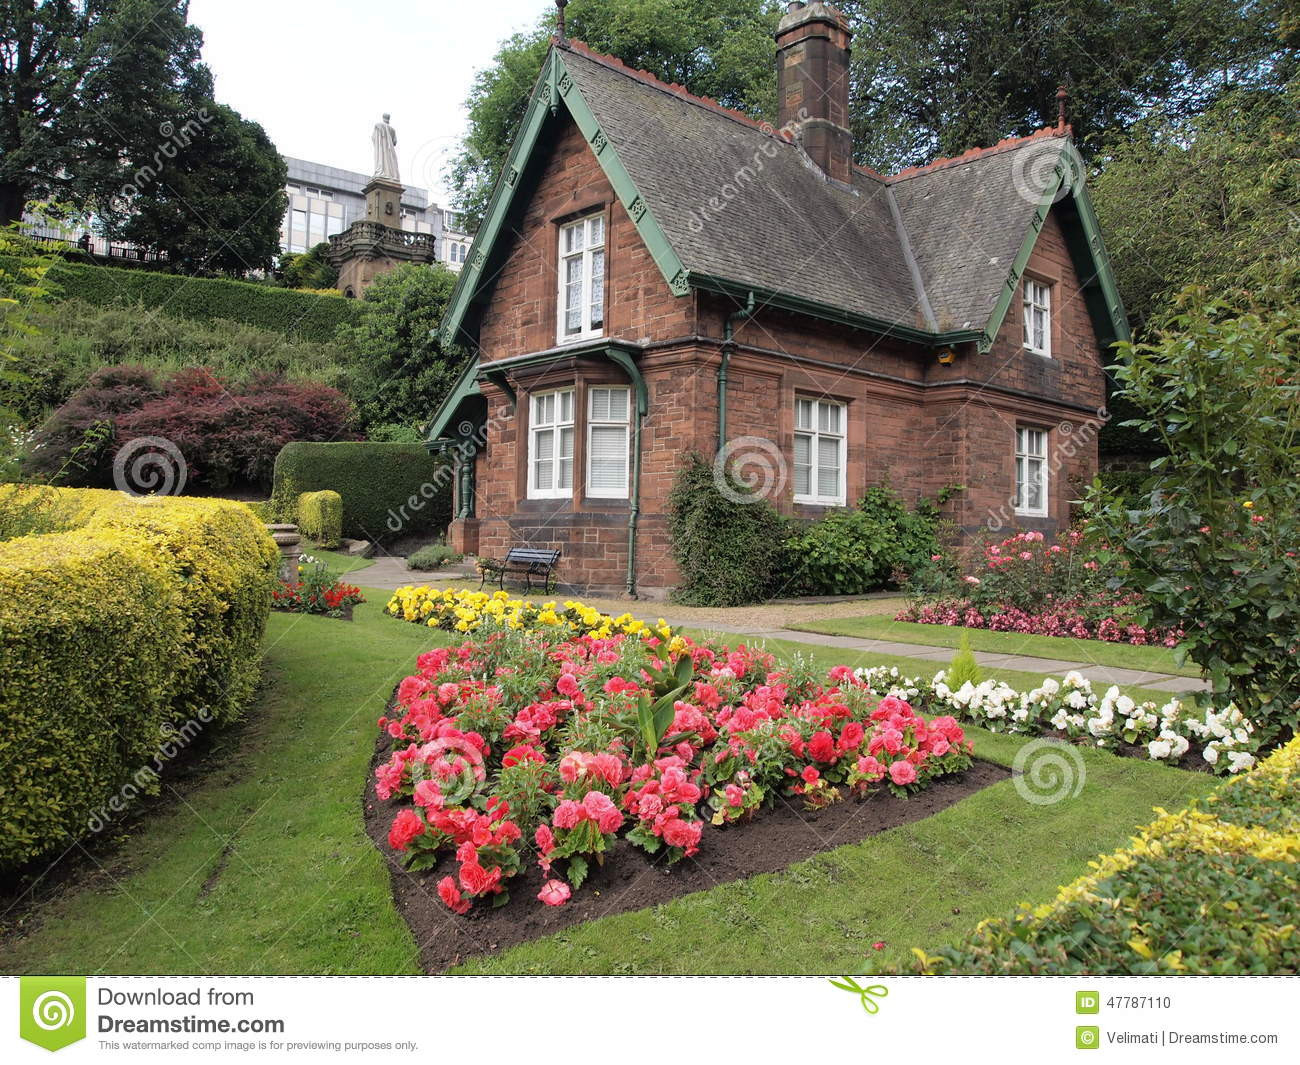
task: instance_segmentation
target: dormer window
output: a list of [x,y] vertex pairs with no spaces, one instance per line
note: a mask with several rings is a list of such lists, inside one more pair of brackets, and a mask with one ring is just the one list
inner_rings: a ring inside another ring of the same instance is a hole
[[602,335],[604,320],[605,259],[605,236],[604,213],[597,213],[559,227],[558,343],[568,343]]
[[1051,357],[1051,288],[1046,284],[1027,278],[1023,286],[1024,330],[1024,347],[1033,353],[1046,357]]

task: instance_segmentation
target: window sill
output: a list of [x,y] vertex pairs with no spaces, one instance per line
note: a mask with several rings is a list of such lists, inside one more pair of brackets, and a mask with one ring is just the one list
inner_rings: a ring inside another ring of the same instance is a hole
[[792,501],[795,505],[826,508],[843,507],[847,506],[846,499],[830,499],[806,497],[794,496]]
[[569,336],[560,336],[557,340],[557,346],[564,347],[594,340],[602,339],[605,334],[601,331]]
[[1050,351],[1045,351],[1034,348],[1028,345],[1023,345],[1022,350],[1027,353],[1046,359],[1051,360],[1052,356]]
[[1039,510],[1031,511],[1029,510],[1015,509],[1014,513],[1016,517],[1033,518],[1047,518],[1051,516],[1047,510]]

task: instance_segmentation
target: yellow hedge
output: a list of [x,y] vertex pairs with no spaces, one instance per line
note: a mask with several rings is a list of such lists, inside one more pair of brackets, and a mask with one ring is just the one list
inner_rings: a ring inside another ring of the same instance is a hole
[[300,493],[297,502],[297,523],[302,533],[312,539],[320,548],[329,549],[338,547],[342,538],[343,502],[339,493],[330,489]]
[[9,488],[0,493],[0,514],[30,505],[37,491],[60,527],[76,522],[74,530],[25,536],[0,543],[0,866],[12,866],[58,848],[113,820],[132,793],[151,789],[159,768],[206,725],[239,716],[253,691],[278,554],[261,523],[244,504],[209,499],[133,499],[113,491]]

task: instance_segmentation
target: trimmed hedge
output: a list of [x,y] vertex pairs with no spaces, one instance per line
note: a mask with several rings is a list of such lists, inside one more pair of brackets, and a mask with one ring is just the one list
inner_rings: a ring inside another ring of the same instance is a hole
[[365,442],[297,442],[286,445],[276,459],[273,478],[272,506],[276,514],[294,520],[299,494],[329,489],[340,494],[343,503],[342,536],[375,541],[444,531],[451,518],[452,471],[446,460],[433,458],[420,444]]
[[331,341],[339,324],[358,325],[365,312],[362,302],[233,280],[200,278],[149,271],[59,262],[50,269],[48,277],[63,297],[80,299],[97,306],[142,304],[170,316],[205,322],[228,319],[301,340]]
[[931,954],[915,949],[920,971],[927,974],[1293,974],[1300,973],[1300,937],[1292,933],[1300,924],[1300,737],[1281,748],[1250,771],[1227,782],[1205,800],[1173,815],[1157,809],[1158,819],[1140,830],[1129,846],[1092,862],[1093,870],[1062,889],[1053,901],[1036,907],[1025,904],[1016,915],[987,920],[959,944]]
[[330,489],[299,494],[297,506],[297,522],[299,529],[325,550],[338,547],[342,537],[343,505],[340,494]]
[[257,682],[261,641],[275,581],[278,552],[262,525],[245,505],[219,500],[173,498],[135,499],[108,490],[0,488],[0,510],[26,505],[30,494],[57,492],[60,505],[49,509],[63,525],[71,513],[82,524],[67,531],[24,536],[0,544],[0,784],[0,868],[9,868],[70,844],[113,819],[132,795],[156,790],[160,768],[209,724],[236,719],[245,708]]

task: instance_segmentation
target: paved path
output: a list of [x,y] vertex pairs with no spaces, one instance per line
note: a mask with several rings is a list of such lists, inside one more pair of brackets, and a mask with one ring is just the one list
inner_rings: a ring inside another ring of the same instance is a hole
[[[591,598],[583,600],[598,608],[618,613],[627,610],[655,618],[661,616],[674,628],[691,628],[730,633],[758,639],[776,639],[819,646],[844,648],[862,654],[877,654],[918,659],[918,673],[936,670],[951,661],[954,651],[950,648],[798,631],[768,622],[726,620],[703,612],[693,615],[676,612],[667,604],[651,601],[631,602]],[[1097,685],[1137,686],[1163,692],[1182,693],[1205,689],[1204,680],[1139,670],[1005,653],[975,652],[976,661],[991,672],[1003,670],[1059,677],[1073,669]],[[407,584],[437,584],[477,586],[477,574],[460,567],[424,572],[408,570],[402,558],[380,557],[370,566],[349,575],[355,583],[372,588],[394,589]],[[866,604],[835,604],[837,610],[824,609],[825,614],[843,614],[845,608],[866,614]]]

